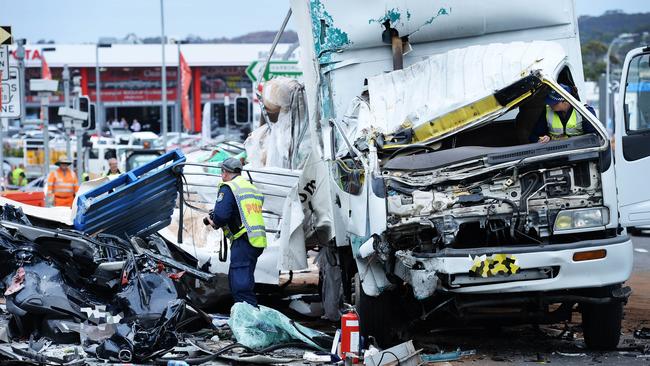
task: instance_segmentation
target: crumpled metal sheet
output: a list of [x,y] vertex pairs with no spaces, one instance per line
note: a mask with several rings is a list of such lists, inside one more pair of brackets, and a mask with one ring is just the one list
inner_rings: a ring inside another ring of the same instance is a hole
[[[194,268],[197,261],[186,254],[179,257],[160,237],[133,238],[129,241],[111,235],[101,234],[91,238],[78,232],[66,230],[53,230],[28,225],[29,221],[10,208],[2,211],[11,214],[10,221],[0,221],[0,251],[6,267],[0,269],[7,311],[13,319],[8,326],[8,338],[13,340],[38,335],[40,341],[47,339],[56,343],[78,343],[82,340],[101,359],[119,362],[145,362],[169,351],[178,344],[178,325],[196,312],[186,315],[185,287],[178,286],[176,281],[186,276],[198,279],[211,279],[213,275]],[[10,348],[4,347],[0,352],[11,359],[44,362],[50,362],[34,353],[33,349]],[[212,327],[210,319],[205,319],[203,327]]]

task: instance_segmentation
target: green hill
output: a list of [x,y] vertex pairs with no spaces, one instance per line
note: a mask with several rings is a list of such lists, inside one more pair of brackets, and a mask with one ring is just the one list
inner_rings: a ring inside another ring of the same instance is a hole
[[620,11],[609,11],[600,16],[582,16],[578,18],[579,31],[582,49],[583,64],[586,80],[597,80],[600,74],[604,73],[606,68],[605,57],[610,42],[616,37],[622,33],[637,33],[638,35],[632,43],[620,45],[614,48],[610,60],[611,64],[615,66],[620,64],[620,60],[628,50],[641,44],[647,44],[650,40],[650,13],[627,14]]

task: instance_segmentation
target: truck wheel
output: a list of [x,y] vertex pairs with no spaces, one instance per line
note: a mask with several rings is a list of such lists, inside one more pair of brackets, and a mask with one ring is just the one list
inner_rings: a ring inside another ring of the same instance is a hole
[[360,302],[361,292],[361,286],[360,282],[359,275],[360,274],[356,273],[353,278],[354,288],[354,293],[352,298],[353,302],[353,305],[358,306],[359,306]]
[[369,336],[373,336],[378,345],[383,348],[387,348],[393,345],[397,337],[396,331],[397,325],[396,319],[399,314],[395,305],[396,297],[393,291],[386,290],[376,297],[373,297],[365,294],[360,284],[355,290],[357,290],[359,302],[355,305],[359,316],[361,336],[368,342]]
[[582,325],[585,342],[588,348],[596,350],[612,350],[617,348],[620,339],[623,314],[623,303],[618,301],[610,304],[581,304]]

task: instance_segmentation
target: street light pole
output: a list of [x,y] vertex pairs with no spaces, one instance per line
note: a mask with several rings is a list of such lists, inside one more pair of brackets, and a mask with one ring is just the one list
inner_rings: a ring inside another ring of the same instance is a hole
[[95,74],[96,100],[96,109],[95,113],[96,123],[96,127],[100,135],[101,135],[104,126],[103,113],[103,108],[101,102],[100,72],[99,61],[99,48],[109,48],[113,45],[104,43],[97,43],[96,46],[96,70]]
[[[64,89],[64,104],[65,108],[70,107],[70,72],[67,64],[65,64],[63,69],[62,76],[63,83]],[[70,142],[70,129],[73,127],[69,125],[66,126],[64,120],[64,126],[66,133],[65,132],[66,150],[66,154],[69,159],[72,158]]]
[[180,60],[181,52],[180,46],[182,41],[176,41],[177,47],[178,64],[177,71],[177,85],[176,92],[177,94],[175,110],[175,130],[179,133],[179,137],[182,130],[181,113],[182,95],[181,97],[182,92],[182,88],[181,81],[182,83],[181,74],[182,73],[181,66],[181,58]]
[[[50,161],[49,118],[49,112],[50,100],[51,92],[40,92],[39,95],[41,98],[41,113],[43,117],[43,135],[44,157],[44,176],[47,181],[49,175],[50,165]],[[57,49],[54,47],[46,47],[41,49],[42,58],[41,60],[42,62],[45,52],[54,51]]]
[[26,43],[25,39],[16,39],[17,46],[15,54],[17,61],[19,70],[19,74],[18,76],[19,80],[21,108],[20,119],[20,129],[22,133],[23,128],[26,117],[26,109],[25,74],[25,63],[24,65],[25,51],[24,44]]
[[101,106],[100,83],[99,57],[99,46],[97,43],[96,48],[96,63],[95,78],[96,100],[96,109],[95,113],[96,123],[96,127],[99,132],[100,136],[103,131],[103,121],[101,117],[101,112],[102,108]]
[[164,4],[163,0],[160,0],[161,29],[162,63],[161,73],[162,81],[161,91],[162,105],[162,124],[161,129],[163,140],[163,145],[166,149],[167,143],[167,94],[166,71],[165,51],[166,41],[164,19]]
[[637,34],[623,33],[613,39],[611,43],[609,44],[606,56],[606,74],[605,78],[606,90],[606,99],[605,103],[606,107],[606,114],[604,122],[606,126],[610,126],[609,121],[611,116],[610,107],[611,90],[610,81],[610,55],[612,50],[615,43],[622,41],[626,42],[630,42],[633,40],[631,38]]

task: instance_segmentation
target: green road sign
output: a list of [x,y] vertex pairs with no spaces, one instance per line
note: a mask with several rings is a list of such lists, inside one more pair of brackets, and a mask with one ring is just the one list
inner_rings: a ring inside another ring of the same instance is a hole
[[[295,78],[301,77],[302,73],[297,61],[270,61],[268,66],[262,76],[263,81],[267,81],[276,76],[283,76]],[[246,68],[246,73],[250,80],[254,82],[258,82],[257,78],[260,73],[260,71],[264,64],[264,61],[254,61]]]

